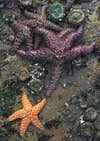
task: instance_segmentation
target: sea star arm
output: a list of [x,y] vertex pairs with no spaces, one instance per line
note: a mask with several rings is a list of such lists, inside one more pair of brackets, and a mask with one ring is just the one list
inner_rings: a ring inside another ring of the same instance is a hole
[[[41,25],[45,27],[46,28],[47,28],[57,31],[62,31],[60,30],[64,29],[59,26],[51,22],[50,21],[40,17],[38,14],[34,14],[30,12],[26,11],[24,13],[26,17],[32,19],[28,21],[30,22],[27,21],[28,26],[29,25],[33,25],[34,27],[34,23],[36,25],[35,23],[37,23],[38,26],[42,26]],[[33,23],[32,21],[33,19]]]
[[49,96],[50,96],[50,95],[52,92],[56,87],[58,81],[60,77],[62,71],[63,65],[64,62],[60,60],[58,61],[57,62],[53,64],[52,69],[51,78],[48,85],[46,92],[46,95]]
[[46,59],[44,58],[48,59],[50,59],[48,58],[53,56],[53,53],[47,48],[41,48],[36,50],[30,51],[28,51],[26,52],[22,50],[18,50],[17,53],[22,56],[26,58],[27,56],[27,58],[35,60],[36,59]]
[[25,25],[18,22],[15,22],[11,25],[13,29],[17,32],[16,37],[14,43],[14,48],[17,48],[15,49],[19,48],[19,47],[24,40],[26,40],[26,42],[28,50],[31,50],[33,45],[32,46],[33,42],[32,44],[33,41],[31,33],[31,29]]
[[30,123],[30,118],[25,117],[25,119],[24,117],[21,121],[20,130],[20,135],[23,136],[27,128]]
[[84,29],[84,25],[82,24],[77,30],[76,32],[72,32],[69,34],[65,34],[62,38],[63,41],[65,45],[66,49],[70,49],[71,48],[74,41],[79,38],[82,34]]
[[22,98],[22,103],[23,107],[25,110],[29,110],[32,109],[32,105],[29,100],[27,96],[25,91],[23,91]]
[[32,117],[31,121],[34,126],[40,129],[44,129],[44,128],[37,116],[33,118]]
[[31,33],[31,31],[27,37],[26,35],[26,42],[28,51],[32,50],[33,44],[33,39]]
[[67,56],[65,56],[66,60],[72,60],[78,56],[83,54],[87,54],[92,52],[96,46],[95,42],[94,42],[91,44],[86,46],[86,45],[81,46],[77,46],[70,50],[66,52],[66,54],[65,55]]
[[25,9],[24,14],[25,16],[30,19],[34,19],[35,18],[35,14],[33,14],[33,13],[26,10]]
[[19,48],[19,47],[24,39],[24,35],[23,37],[22,33],[17,33],[14,43],[14,47],[15,49]]
[[26,110],[22,109],[20,110],[19,110],[15,112],[10,116],[8,117],[8,121],[12,121],[16,119],[25,117],[25,111]]
[[58,38],[56,34],[57,33],[55,33],[52,31],[46,29],[42,27],[36,27],[35,29],[36,33],[40,34],[41,36],[42,34],[47,45],[48,46],[52,48],[53,48],[54,45],[55,47],[55,42],[58,42]]
[[46,104],[46,100],[45,97],[42,101],[35,106],[34,105],[32,109],[34,113],[34,115],[38,115],[42,109],[45,105]]

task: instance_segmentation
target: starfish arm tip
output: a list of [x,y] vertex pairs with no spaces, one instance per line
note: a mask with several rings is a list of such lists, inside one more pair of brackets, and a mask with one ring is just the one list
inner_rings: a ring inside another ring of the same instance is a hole
[[94,51],[97,47],[96,48],[96,43],[94,42],[92,42],[89,46],[91,49],[92,50]]
[[8,121],[13,121],[14,120],[23,118],[25,116],[25,112],[24,109],[21,109],[15,112],[11,115],[8,117]]
[[94,41],[91,45],[95,47],[96,47],[96,43]]
[[26,51],[21,50],[17,50],[17,54],[22,55],[20,56],[25,56],[28,55],[24,52]]

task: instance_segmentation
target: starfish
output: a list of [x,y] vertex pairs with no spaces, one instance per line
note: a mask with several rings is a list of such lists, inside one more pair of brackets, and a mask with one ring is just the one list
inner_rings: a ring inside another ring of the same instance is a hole
[[15,22],[11,24],[12,29],[16,32],[16,37],[14,43],[14,48],[17,49],[18,49],[22,42],[23,43],[25,40],[26,42],[26,49],[29,50],[27,51],[32,50],[33,46],[32,32],[32,28],[38,26],[44,26],[45,28],[52,29],[56,31],[62,31],[60,30],[64,29],[59,26],[51,22],[40,17],[39,16],[38,14],[34,14],[27,11],[25,11],[26,18],[27,17],[32,19],[25,19],[27,20],[16,22],[18,21],[13,21]]
[[32,59],[35,60],[43,59],[45,60],[49,60],[53,62],[52,67],[52,71],[51,78],[48,85],[46,92],[46,95],[49,96],[51,96],[50,95],[56,87],[58,81],[60,77],[62,70],[63,67],[65,62],[71,61],[77,57],[83,54],[87,54],[93,51],[95,47],[96,46],[94,42],[89,45],[82,45],[74,46],[73,44],[76,39],[80,39],[79,38],[83,32],[84,26],[85,25],[81,25],[76,31],[62,35],[62,37],[58,34],[52,31],[45,29],[42,27],[37,27],[35,28],[35,32],[43,36],[46,44],[47,46],[47,48],[41,48],[36,50],[28,51],[26,52],[22,50],[18,50],[17,53],[22,56],[26,58]]
[[58,32],[61,31],[62,31],[63,28],[59,26],[44,18],[37,14],[26,11],[25,10],[24,15],[29,19],[24,21],[25,22],[21,22],[23,23],[29,26],[29,27],[33,27],[34,29],[34,26],[42,26],[46,28],[51,29]]
[[36,127],[42,129],[44,129],[43,125],[41,124],[38,118],[38,115],[46,103],[46,99],[44,98],[41,102],[34,106],[33,107],[29,100],[27,96],[25,91],[23,91],[22,98],[22,102],[23,108],[17,111],[8,117],[8,121],[12,121],[16,119],[20,119],[18,118],[22,119],[21,122],[20,128],[19,132],[20,130],[20,135],[23,136],[29,124],[31,123]]

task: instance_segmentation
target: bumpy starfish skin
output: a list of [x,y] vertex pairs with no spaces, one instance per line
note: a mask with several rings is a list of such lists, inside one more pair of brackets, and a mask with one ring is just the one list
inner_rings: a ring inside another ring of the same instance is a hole
[[22,100],[22,102],[23,108],[17,111],[8,117],[8,121],[12,121],[20,118],[21,120],[22,118],[20,128],[19,132],[20,130],[20,135],[23,136],[29,124],[31,123],[36,127],[42,129],[44,129],[43,125],[41,124],[38,118],[38,115],[46,103],[46,99],[44,99],[39,103],[37,105],[33,106],[32,105],[29,100],[27,96],[25,91],[23,91]]
[[29,18],[31,18],[23,21],[16,22],[18,21],[16,21],[11,25],[13,29],[16,33],[16,37],[14,43],[14,48],[17,49],[18,49],[21,44],[21,43],[25,41],[26,43],[26,47],[28,50],[32,50],[33,46],[32,32],[32,28],[36,27],[37,26],[44,26],[45,28],[52,29],[56,31],[60,31],[64,28],[62,28],[55,24],[45,19],[44,19],[37,14],[34,14],[27,11],[25,11],[25,15]]
[[34,60],[36,59],[40,59],[51,60],[53,63],[53,68],[51,79],[48,85],[47,92],[45,93],[49,96],[55,88],[59,79],[60,75],[62,71],[63,65],[64,67],[64,62],[69,61],[71,61],[78,56],[82,54],[87,54],[91,52],[92,52],[95,47],[95,43],[93,41],[93,43],[89,45],[77,46],[73,46],[74,41],[80,37],[83,32],[83,25],[81,25],[76,32],[72,32],[68,34],[65,34],[61,37],[60,38],[58,34],[46,29],[38,27],[35,30],[37,33],[43,36],[46,43],[48,47],[49,48],[41,48],[36,50],[25,52],[22,50],[17,51],[19,55],[26,57],[24,58],[29,58]]
[[26,25],[24,25],[19,22],[13,22],[15,23],[11,23],[13,24],[11,25],[13,29],[14,29],[16,33],[16,37],[14,43],[14,48],[16,49],[20,47],[18,46],[20,46],[22,42],[26,41],[26,47],[28,50],[32,50],[33,43],[32,34],[31,28],[30,28]]
[[[45,19],[45,18],[40,17],[38,14],[34,14],[30,12],[26,11],[24,13],[27,18],[29,18],[29,20],[25,20],[24,23],[25,24],[29,26],[29,27],[40,26],[50,29],[51,29],[58,32],[58,31],[62,31],[60,30],[64,29],[59,26],[55,24],[50,21]],[[23,22],[22,21],[22,23],[23,23]]]

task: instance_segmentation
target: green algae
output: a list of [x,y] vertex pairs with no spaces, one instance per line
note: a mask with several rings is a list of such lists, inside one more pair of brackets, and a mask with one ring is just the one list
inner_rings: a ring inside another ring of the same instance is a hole
[[16,98],[16,91],[12,91],[9,86],[8,83],[8,81],[5,81],[3,84],[1,89],[0,90],[0,115],[5,116],[3,117],[7,117],[12,111],[13,106]]

